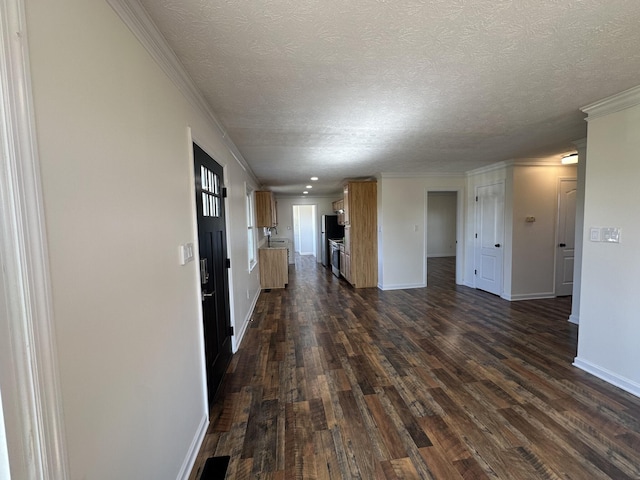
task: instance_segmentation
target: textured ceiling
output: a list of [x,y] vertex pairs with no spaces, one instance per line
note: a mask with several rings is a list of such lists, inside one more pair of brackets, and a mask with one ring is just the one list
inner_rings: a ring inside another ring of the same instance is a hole
[[570,141],[585,137],[587,128],[579,107],[640,84],[640,0],[140,0],[260,181],[277,192],[300,194],[312,174],[321,177],[311,194],[333,192],[344,178],[371,176],[381,172],[405,174],[463,172],[503,160],[559,155],[574,150]]

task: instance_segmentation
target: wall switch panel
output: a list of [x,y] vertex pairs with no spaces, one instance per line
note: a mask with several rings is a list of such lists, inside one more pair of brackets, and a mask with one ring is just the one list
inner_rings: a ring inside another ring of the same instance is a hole
[[186,243],[188,244],[183,244],[179,246],[180,261],[180,265],[185,265],[190,262],[194,260],[194,247],[193,243]]
[[605,242],[614,243],[620,243],[620,239],[621,233],[620,228],[616,227],[603,227],[601,234],[601,241]]
[[591,227],[590,230],[590,241],[593,242],[600,242],[600,238],[601,228]]

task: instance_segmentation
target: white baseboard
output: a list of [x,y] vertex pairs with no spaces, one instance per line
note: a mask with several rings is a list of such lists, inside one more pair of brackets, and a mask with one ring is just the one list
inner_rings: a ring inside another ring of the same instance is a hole
[[461,284],[470,288],[474,288],[475,290],[475,286],[474,282],[465,281]]
[[237,335],[235,335],[232,343],[232,350],[234,354],[238,351],[239,347],[248,327],[251,317],[253,313],[259,297],[261,290],[258,290],[253,298],[247,314],[241,326],[241,328],[237,329],[238,331]]
[[443,253],[439,254],[435,253],[437,254],[427,254],[427,258],[437,258],[452,257],[456,257],[456,255],[454,252],[453,254],[449,253]]
[[182,466],[178,474],[177,479],[182,480],[188,480],[189,476],[194,465],[198,454],[204,440],[205,435],[209,425],[209,417],[205,414],[202,418],[193,440],[190,446]]
[[640,397],[640,384],[619,375],[604,368],[598,366],[586,360],[575,357],[573,365],[578,368],[599,378],[635,396]]
[[574,324],[579,325],[579,318],[577,315],[571,314],[568,320],[569,322]]
[[395,290],[406,289],[425,288],[426,284],[422,283],[420,284],[406,284],[384,285],[378,285],[378,287],[382,290]]
[[521,294],[516,294],[510,295],[506,294],[502,295],[502,298],[511,301],[534,300],[554,298],[557,296],[552,292],[539,292],[541,293]]
[[[184,462],[176,479],[183,480],[187,480],[195,463],[198,454],[204,440],[205,435],[209,425],[209,419],[207,415],[204,415],[195,436],[191,444]],[[258,290],[252,301],[247,315],[245,318],[237,336],[233,342],[233,353],[236,353],[246,332],[256,305],[260,294],[260,290]]]

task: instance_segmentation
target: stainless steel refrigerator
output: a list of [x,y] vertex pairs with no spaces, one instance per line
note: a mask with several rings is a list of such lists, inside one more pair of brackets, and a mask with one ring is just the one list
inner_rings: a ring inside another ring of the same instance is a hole
[[342,239],[344,236],[344,228],[342,225],[338,225],[337,219],[337,215],[322,215],[321,220],[321,261],[323,266],[331,267],[330,250],[328,241],[331,239]]

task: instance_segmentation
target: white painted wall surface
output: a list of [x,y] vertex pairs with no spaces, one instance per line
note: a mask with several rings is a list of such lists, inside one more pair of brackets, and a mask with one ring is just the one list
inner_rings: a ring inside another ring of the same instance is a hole
[[582,256],[584,237],[584,212],[585,190],[586,165],[587,161],[586,148],[586,138],[574,142],[578,150],[579,160],[577,167],[577,190],[575,238],[574,284],[572,294],[572,309],[569,321],[579,325],[580,309],[582,266]]
[[[278,225],[277,229],[278,233],[273,235],[282,238],[289,238],[292,243],[294,241],[293,228],[293,205],[316,205],[317,218],[316,231],[316,252],[320,252],[320,240],[321,216],[327,214],[333,214],[332,206],[332,202],[342,197],[342,194],[331,197],[314,196],[294,197],[281,196],[276,197]],[[321,261],[319,253],[316,256],[318,262]]]
[[[502,297],[509,300],[554,297],[554,287],[558,196],[557,195],[558,177],[576,178],[577,172],[575,165],[548,165],[558,159],[530,159],[520,163],[496,164],[488,168],[470,173],[468,180],[467,244],[466,249],[468,260],[465,264],[465,278],[472,280],[466,285],[475,286],[473,281],[474,273],[475,217],[475,190],[477,186],[488,185],[498,182],[505,182],[505,206],[503,256],[503,289]],[[525,222],[526,216],[534,216],[537,220],[532,223]]]
[[[589,120],[587,142],[588,162],[586,172],[583,255],[578,353],[576,360],[577,365],[640,396],[640,325],[638,321],[640,302],[638,273],[640,269],[640,223],[638,219],[640,164],[637,157],[640,150],[640,105]],[[622,232],[621,242],[617,244],[590,241],[590,227],[620,227]]]
[[[511,211],[512,235],[511,243],[512,253],[511,289],[504,292],[513,300],[532,298],[554,297],[556,240],[558,202],[558,178],[576,178],[576,165],[538,166],[515,165],[513,169],[513,194]],[[535,217],[535,222],[526,222],[526,217]]]
[[0,391],[0,479],[6,480],[10,480],[11,477],[9,469],[9,460],[7,446],[7,440],[5,428],[4,416],[2,404],[2,397]]
[[425,200],[428,189],[450,190],[463,189],[465,184],[465,176],[416,176],[409,178],[383,174],[379,180],[379,210],[378,219],[381,231],[379,235],[379,286],[383,289],[417,288],[426,286],[426,241],[425,234],[427,213]]
[[187,101],[105,2],[62,0],[58,2],[27,2],[27,18],[37,127],[51,267],[54,313],[71,478],[111,479],[138,478],[175,479],[187,469],[190,455],[207,421],[206,390],[203,372],[198,274],[196,261],[181,267],[178,262],[178,245],[196,240],[190,129],[196,141],[224,167],[229,196],[227,204],[229,248],[232,266],[232,321],[237,333],[243,330],[255,296],[259,291],[257,271],[247,272],[245,182],[254,183],[231,155],[221,135],[207,119]]
[[456,206],[457,196],[456,192],[429,192],[427,206],[427,257],[444,257],[456,255]]
[[315,205],[294,205],[293,213],[294,219],[294,247],[296,252],[302,255],[316,255],[316,240],[317,236],[316,227],[317,220],[315,214]]

